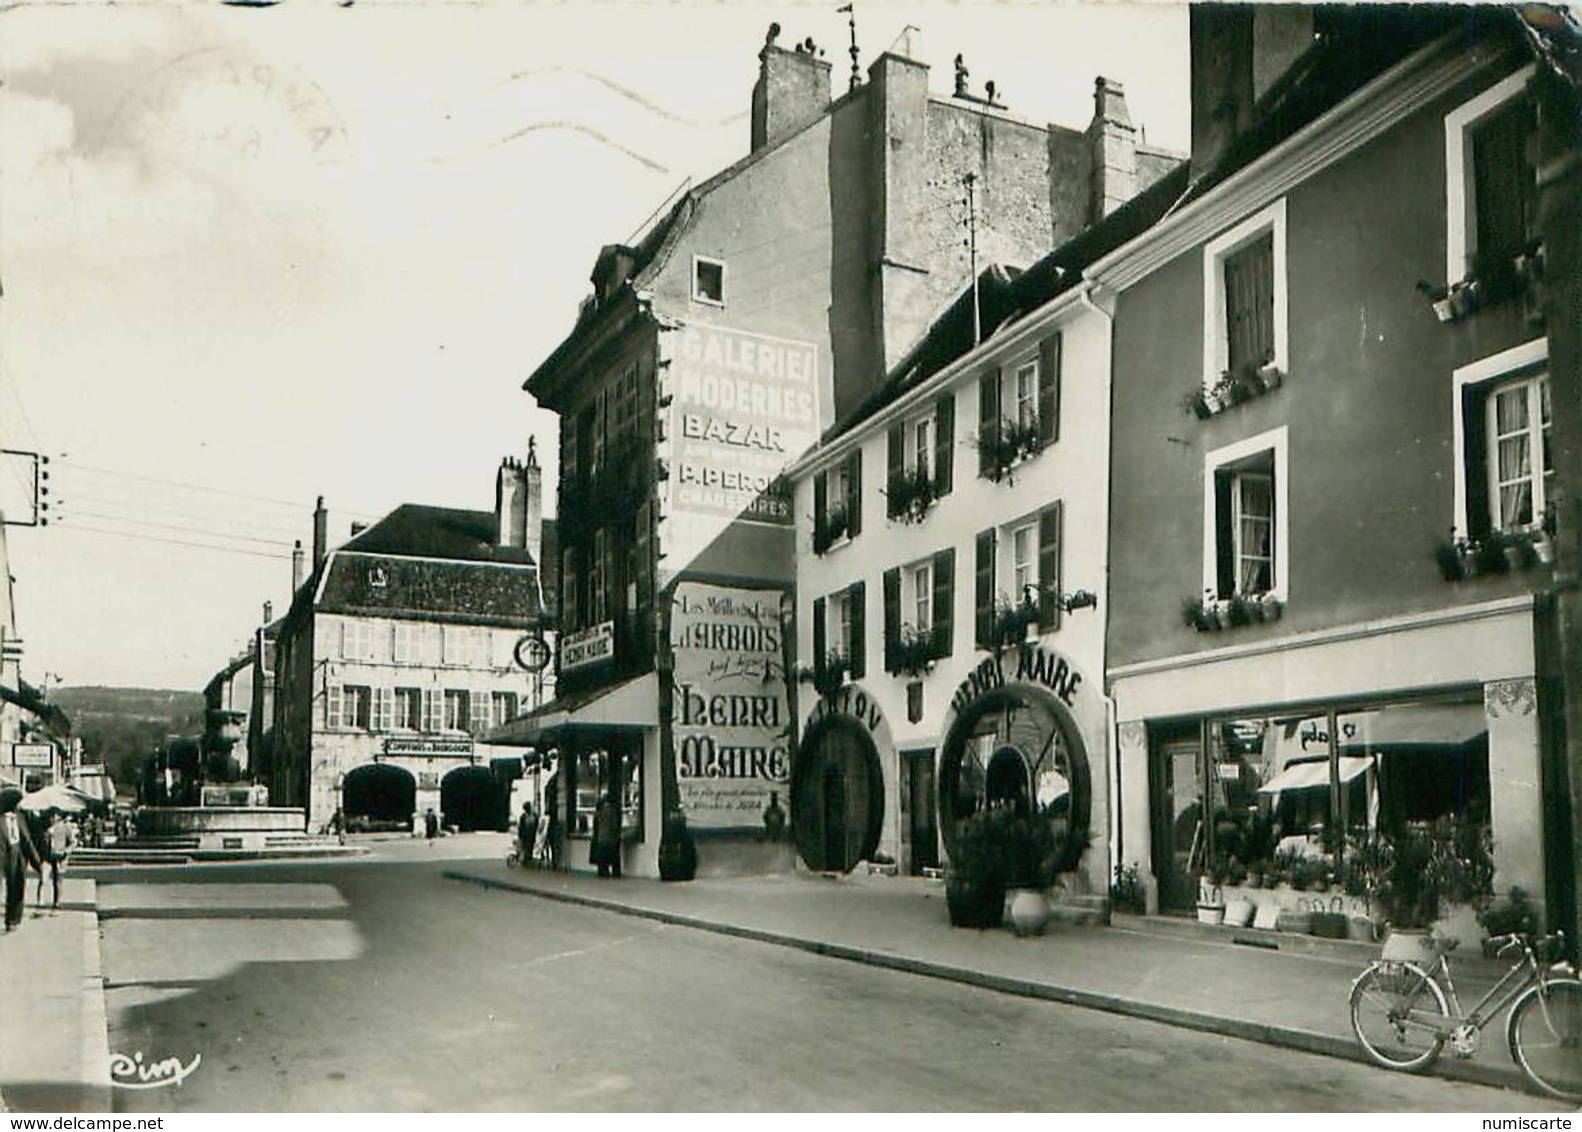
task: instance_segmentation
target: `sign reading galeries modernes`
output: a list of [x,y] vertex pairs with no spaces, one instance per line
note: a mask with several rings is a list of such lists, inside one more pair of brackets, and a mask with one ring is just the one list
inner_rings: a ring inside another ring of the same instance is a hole
[[681,799],[690,827],[701,829],[760,828],[772,792],[784,791],[789,778],[789,710],[782,646],[779,591],[730,588],[685,582],[677,586],[671,618],[670,642],[674,657],[674,697],[672,724]]
[[817,350],[813,345],[702,324],[690,324],[679,330],[671,365],[672,406],[669,426],[672,443],[671,511],[787,526],[792,520],[790,497],[778,479],[787,466],[816,442],[820,429],[822,395],[817,372]]

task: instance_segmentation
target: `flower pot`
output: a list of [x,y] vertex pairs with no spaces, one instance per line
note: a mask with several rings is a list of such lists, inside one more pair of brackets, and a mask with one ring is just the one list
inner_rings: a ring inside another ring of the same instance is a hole
[[1047,893],[1038,889],[1017,889],[1012,892],[1010,903],[1010,919],[1015,933],[1021,937],[1043,934],[1050,919],[1050,907]]
[[1347,929],[1347,938],[1353,941],[1372,943],[1377,941],[1378,933],[1381,926],[1370,917],[1363,915],[1353,915],[1348,918]]
[[1554,546],[1548,534],[1544,532],[1533,542],[1533,550],[1539,563],[1546,566],[1554,565]]
[[1224,904],[1209,904],[1199,903],[1197,907],[1197,918],[1200,923],[1217,925],[1224,922],[1226,909]]
[[1224,907],[1223,921],[1227,926],[1245,927],[1252,921],[1256,907],[1249,898],[1229,899]]
[[1455,317],[1449,296],[1441,299],[1434,300],[1431,305],[1434,313],[1439,322],[1448,323]]

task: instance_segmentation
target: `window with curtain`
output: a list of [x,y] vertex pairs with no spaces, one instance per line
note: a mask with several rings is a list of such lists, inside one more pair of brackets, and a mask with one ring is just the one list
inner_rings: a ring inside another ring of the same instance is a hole
[[1486,409],[1486,425],[1490,458],[1490,508],[1492,525],[1501,530],[1516,530],[1533,526],[1542,516],[1554,494],[1554,472],[1551,439],[1552,415],[1548,374],[1539,374],[1494,387],[1489,396]]
[[1274,322],[1273,233],[1271,229],[1261,234],[1244,247],[1227,256],[1223,262],[1226,310],[1227,356],[1228,367],[1232,372],[1263,365],[1275,356]]

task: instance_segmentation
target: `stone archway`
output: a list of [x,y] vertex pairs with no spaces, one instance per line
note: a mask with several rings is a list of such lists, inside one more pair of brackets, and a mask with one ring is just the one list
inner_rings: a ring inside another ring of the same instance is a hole
[[499,829],[501,823],[501,809],[508,799],[503,799],[500,783],[487,767],[474,765],[453,768],[441,779],[440,808],[446,824],[465,832]]
[[416,806],[416,781],[411,773],[404,768],[388,763],[371,763],[355,768],[345,776],[341,796],[341,807],[348,823],[354,818],[377,822],[409,824]]
[[838,713],[822,716],[806,733],[793,768],[791,786],[791,819],[798,852],[810,870],[847,872],[859,861],[871,857],[878,848],[884,812],[883,777],[876,748],[866,729],[856,719]]
[[938,793],[941,824],[948,851],[954,846],[956,821],[988,805],[1006,805],[1026,815],[1038,814],[1050,822],[1059,849],[1061,871],[1076,867],[1090,836],[1092,799],[1091,768],[1079,727],[1066,706],[1042,687],[1007,682],[966,703],[952,723],[942,745]]

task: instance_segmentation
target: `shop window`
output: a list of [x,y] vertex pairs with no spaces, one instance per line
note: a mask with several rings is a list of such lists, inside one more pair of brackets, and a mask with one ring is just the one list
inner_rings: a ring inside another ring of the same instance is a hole
[[1284,598],[1288,542],[1286,432],[1284,428],[1208,453],[1205,471],[1204,592],[1213,598],[1252,597],[1271,593]]
[[1471,859],[1490,838],[1489,744],[1481,696],[1472,694],[1431,700],[1387,702],[1343,711],[1318,706],[1298,712],[1215,718],[1160,734],[1151,775],[1158,843],[1162,846],[1163,889],[1179,907],[1194,899],[1198,875],[1220,884],[1288,884],[1300,890],[1328,886],[1360,897],[1370,881],[1361,874],[1365,846],[1380,841],[1394,846],[1427,835],[1464,848],[1465,885],[1486,894],[1491,865]]
[[1462,368],[1455,374],[1457,468],[1455,512],[1457,533],[1479,540],[1493,531],[1514,532],[1535,529],[1551,515],[1556,492],[1552,432],[1553,411],[1545,340],[1537,340]]
[[642,840],[644,825],[641,740],[633,738],[618,738],[607,744],[578,751],[573,762],[574,802],[570,837],[591,838],[595,811],[601,798],[614,795],[621,803],[621,836],[623,841]]
[[716,305],[724,305],[724,283],[725,265],[722,261],[701,256],[693,256],[693,297],[696,301]]
[[952,626],[954,591],[954,548],[947,548],[928,559],[886,571],[883,577],[884,599],[886,670],[892,672],[914,669],[927,661],[949,655],[952,650]]
[[850,453],[833,467],[814,475],[814,525],[813,550],[820,555],[843,540],[856,537],[861,531],[862,474],[860,449]]
[[394,688],[394,729],[406,731],[423,731],[422,704],[422,694],[420,689],[409,687]]
[[1204,245],[1204,388],[1213,388],[1225,374],[1270,364],[1285,370],[1287,351],[1286,238],[1286,210],[1283,198]]
[[1445,120],[1447,211],[1447,283],[1471,276],[1486,278],[1512,270],[1514,258],[1526,251],[1536,236],[1535,103],[1526,91],[1535,69],[1530,65],[1504,79],[1450,113]]

